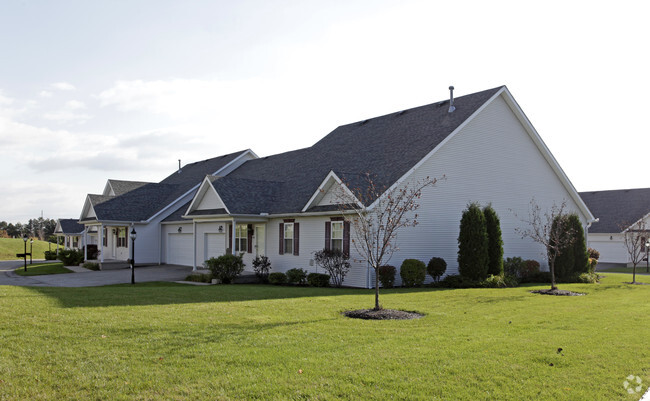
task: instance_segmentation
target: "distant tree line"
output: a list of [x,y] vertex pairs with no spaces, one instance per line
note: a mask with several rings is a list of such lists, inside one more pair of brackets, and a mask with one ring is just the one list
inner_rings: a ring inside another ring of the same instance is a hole
[[57,224],[57,220],[40,217],[31,219],[25,224],[19,222],[14,224],[4,221],[0,221],[0,238],[21,238],[26,235],[31,238],[37,238],[44,241],[46,240],[53,243],[56,243],[56,237],[54,233]]

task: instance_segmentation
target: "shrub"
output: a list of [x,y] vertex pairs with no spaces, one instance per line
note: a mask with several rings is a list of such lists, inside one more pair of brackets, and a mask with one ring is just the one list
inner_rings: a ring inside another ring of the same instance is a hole
[[241,254],[238,256],[230,254],[226,254],[215,258],[213,257],[205,261],[204,265],[211,270],[213,278],[219,279],[222,283],[227,284],[231,283],[244,269],[245,264],[243,262]]
[[329,286],[330,276],[327,274],[315,273],[311,273],[307,275],[307,280],[310,285],[316,287],[325,287]]
[[488,239],[488,269],[486,273],[497,276],[503,275],[503,244],[500,224],[500,220],[496,212],[490,204],[483,209],[486,223],[486,228]]
[[589,272],[587,273],[594,273],[595,271],[595,269],[598,263],[598,259],[593,258],[589,258]]
[[320,266],[331,276],[332,282],[336,287],[340,287],[344,279],[350,268],[349,255],[338,249],[324,249],[314,253],[314,259],[319,266]]
[[426,265],[421,261],[414,259],[405,259],[400,268],[400,276],[402,279],[402,285],[406,287],[410,287],[417,286],[421,285],[425,279]]
[[55,260],[57,259],[57,255],[56,251],[44,251],[44,256],[45,260]]
[[579,283],[586,283],[593,284],[598,283],[600,279],[600,275],[599,275],[595,273],[582,273],[576,277],[575,281]]
[[428,263],[427,268],[427,272],[433,279],[435,283],[439,282],[440,278],[446,271],[447,265],[444,259],[437,257],[432,257]]
[[82,263],[84,259],[82,251],[78,250],[70,249],[62,249],[64,250],[59,250],[59,254],[57,258],[63,262],[64,266],[77,266]]
[[96,260],[98,257],[99,253],[98,246],[95,244],[88,244],[87,246],[86,244],[87,251],[86,255],[88,260]]
[[460,231],[458,239],[458,255],[459,273],[464,277],[468,279],[478,281],[486,278],[488,269],[488,237],[485,216],[477,203],[471,203],[463,213],[460,224]]
[[378,278],[384,288],[393,288],[396,274],[396,267],[389,265],[379,266],[378,273]]
[[269,283],[274,285],[278,285],[285,284],[287,281],[287,277],[284,273],[280,272],[274,272],[269,274],[268,279]]
[[267,256],[256,256],[256,258],[252,261],[253,269],[260,282],[264,283],[268,283],[269,272],[271,269],[271,264]]
[[480,283],[480,286],[486,288],[498,288],[515,287],[519,285],[517,278],[513,276],[509,275],[490,275]]
[[520,272],[523,268],[524,260],[520,257],[509,257],[504,260],[504,273],[508,275],[519,277]]
[[[557,257],[555,263],[555,270],[556,278],[561,281],[571,281],[580,274],[589,271],[590,264],[588,260],[589,256],[586,247],[583,227],[576,213],[561,217],[566,219],[565,224],[567,231],[566,235],[573,235],[573,243],[560,249],[560,253]],[[557,224],[557,218],[553,225]]]
[[551,276],[550,272],[545,271],[541,271],[536,273],[535,273],[526,277],[521,277],[520,280],[521,283],[550,283],[551,281]]
[[469,280],[460,275],[448,275],[438,283],[437,286],[445,288],[472,288],[478,286],[477,281]]
[[211,274],[189,274],[185,279],[185,281],[195,282],[210,283],[211,283],[212,278]]
[[84,268],[91,270],[98,271],[100,270],[100,266],[98,263],[92,262],[84,262],[83,265]]
[[307,283],[307,271],[303,269],[298,268],[289,269],[286,273],[287,283],[292,284],[303,285]]
[[596,250],[590,247],[589,247],[587,251],[588,251],[589,257],[596,260],[599,260],[600,255],[599,251]]
[[534,260],[524,260],[520,268],[520,273],[515,277],[523,278],[531,276],[536,274],[540,272],[540,263]]

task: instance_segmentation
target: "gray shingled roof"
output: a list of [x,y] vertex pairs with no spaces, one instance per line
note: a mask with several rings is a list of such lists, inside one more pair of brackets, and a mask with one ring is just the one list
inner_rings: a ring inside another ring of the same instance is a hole
[[241,151],[185,165],[181,170],[173,173],[158,183],[146,183],[119,196],[89,195],[98,220],[103,221],[142,221],[148,219],[183,195],[193,187],[201,183],[206,174],[213,174],[246,151]]
[[595,223],[590,227],[589,232],[594,233],[618,233],[622,231],[620,225],[625,224],[630,225],[637,221],[650,212],[650,188],[643,188],[639,189],[611,190],[603,191],[579,192],[581,197],[594,216],[599,219],[599,222]]
[[[341,126],[311,147],[248,161],[224,178],[214,181],[220,195],[226,191],[232,191],[232,199],[242,203],[241,209],[249,213],[296,213],[301,211],[330,171],[351,177],[368,172],[373,173],[375,183],[380,187],[389,187],[439,144],[503,87],[492,89],[456,98],[454,102],[456,109],[453,113],[448,113],[448,100]],[[223,199],[232,214],[240,212],[231,201]],[[263,196],[258,196],[256,191],[263,191]],[[268,186],[262,182],[275,182]],[[227,189],[226,183],[233,184]]]
[[62,231],[56,233],[71,234],[81,234],[84,230],[84,225],[78,223],[78,219],[59,219],[60,226]]
[[119,196],[148,184],[152,184],[149,182],[129,181],[109,179],[109,182],[115,194],[115,196]]

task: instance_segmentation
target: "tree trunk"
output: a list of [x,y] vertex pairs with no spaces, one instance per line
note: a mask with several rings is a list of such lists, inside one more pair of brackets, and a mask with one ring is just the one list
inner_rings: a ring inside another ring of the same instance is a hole
[[379,310],[380,309],[379,302],[379,288],[378,271],[376,268],[375,270],[375,310]]
[[636,264],[633,264],[633,278],[632,283],[634,284],[636,283],[635,279],[636,275]]
[[550,267],[551,277],[551,290],[557,290],[556,282],[555,278],[554,261],[553,259],[553,261],[549,263]]

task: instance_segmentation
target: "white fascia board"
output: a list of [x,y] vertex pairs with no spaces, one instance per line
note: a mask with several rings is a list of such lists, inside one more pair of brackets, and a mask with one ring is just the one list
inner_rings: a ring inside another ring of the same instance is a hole
[[217,197],[219,201],[223,204],[226,211],[229,216],[230,212],[227,206],[218,193],[212,184],[207,175],[201,184],[201,185],[184,215],[181,217],[186,218],[192,218],[192,216],[188,216],[188,213],[194,210],[195,203],[198,205],[206,192],[212,190]]
[[112,190],[114,194],[114,191],[111,184],[111,180],[109,179],[108,179],[106,184],[102,193],[102,195],[110,195],[110,193]]
[[250,149],[248,149],[244,151],[241,154],[212,174],[210,175],[214,176],[218,175],[220,172],[225,170],[242,158],[246,155],[248,154],[252,155],[254,159],[260,158]]
[[312,205],[312,204],[321,193],[330,181],[333,180],[342,187],[345,192],[352,197],[359,206],[363,206],[359,200],[354,195],[347,186],[343,184],[342,180],[335,174],[333,170],[330,171],[301,211],[302,212],[306,212]]
[[57,233],[63,233],[62,227],[60,221],[60,219],[57,219],[57,223],[54,231],[55,235]]
[[90,200],[90,194],[87,194],[82,211],[80,215],[79,221],[83,221],[84,216],[86,215],[90,208],[91,209],[92,209],[94,215],[95,213],[95,218],[96,218],[96,214],[94,210],[94,208],[91,201]]
[[494,95],[481,106],[433,149],[392,185],[370,205],[367,209],[372,210],[381,199],[391,192],[405,181],[422,165],[427,161],[449,141],[487,107],[491,102],[503,93],[506,88],[504,86],[497,91]]
[[584,202],[571,182],[534,127],[505,85],[498,94],[503,94],[504,99],[529,135],[562,183],[566,190],[585,216],[588,222],[596,219]]
[[[630,230],[630,228],[637,224],[638,223],[649,218],[650,218],[650,213],[648,213],[628,226],[628,227],[621,231],[620,234],[624,233]],[[647,230],[650,231],[650,229]]]

